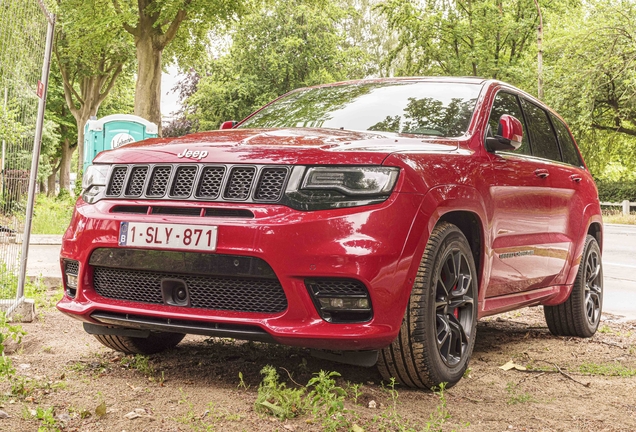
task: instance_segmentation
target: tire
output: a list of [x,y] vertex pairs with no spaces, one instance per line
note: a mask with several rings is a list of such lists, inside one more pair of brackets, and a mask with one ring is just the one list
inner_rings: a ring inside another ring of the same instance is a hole
[[164,351],[175,347],[185,336],[185,334],[160,332],[151,332],[148,338],[143,338],[114,335],[93,335],[98,341],[107,347],[126,354],[152,354]]
[[456,226],[442,221],[434,229],[426,246],[412,290],[409,303],[397,338],[391,345],[380,352],[377,368],[385,381],[394,378],[398,383],[411,387],[432,389],[446,382],[447,389],[457,383],[466,370],[475,343],[477,315],[477,273],[471,249],[465,236]]
[[591,235],[587,235],[579,268],[569,298],[564,303],[554,306],[544,306],[544,314],[549,329],[552,334],[558,336],[571,336],[588,338],[594,335],[599,325],[602,311],[603,283],[603,272],[600,248],[595,238]]

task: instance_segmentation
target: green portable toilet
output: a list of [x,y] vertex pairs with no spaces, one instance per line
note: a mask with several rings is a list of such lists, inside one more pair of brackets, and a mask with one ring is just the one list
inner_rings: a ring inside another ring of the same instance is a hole
[[92,119],[87,122],[85,126],[84,145],[84,155],[83,168],[84,172],[98,153],[148,138],[153,138],[158,136],[158,129],[157,125],[142,118],[137,116],[124,114],[115,114],[98,119]]

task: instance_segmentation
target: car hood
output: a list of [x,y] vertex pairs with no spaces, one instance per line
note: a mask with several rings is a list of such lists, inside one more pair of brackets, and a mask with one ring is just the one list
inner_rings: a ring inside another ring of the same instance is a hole
[[395,152],[449,152],[458,149],[458,139],[451,139],[379,132],[366,132],[313,128],[287,128],[285,129],[236,129],[197,133],[178,138],[156,138],[129,144],[114,150],[102,152],[95,158],[94,163],[166,163],[183,162],[279,164],[381,164],[388,155]]

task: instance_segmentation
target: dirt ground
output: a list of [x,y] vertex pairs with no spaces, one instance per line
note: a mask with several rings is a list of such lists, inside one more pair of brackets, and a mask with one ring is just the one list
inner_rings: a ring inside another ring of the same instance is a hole
[[[306,350],[280,346],[189,336],[173,351],[138,359],[108,350],[83,331],[80,323],[51,309],[40,310],[38,321],[22,325],[26,332],[21,345],[7,348],[17,374],[11,381],[0,381],[0,410],[8,414],[8,419],[0,412],[0,431],[62,430],[67,431],[319,431],[325,428],[310,412],[285,422],[255,411],[254,406],[262,377],[260,371],[266,365],[274,366],[289,389],[304,385],[321,369],[340,372],[337,385],[347,390],[345,405],[348,429],[358,431],[393,430],[531,431],[636,431],[636,322],[621,322],[615,317],[605,315],[599,332],[592,339],[558,338],[549,334],[540,308],[528,309],[482,320],[478,325],[477,340],[469,371],[461,382],[444,393],[445,405],[438,394],[395,386],[396,392],[383,382],[375,369],[348,366],[312,358]],[[505,370],[499,367],[510,361],[530,370]],[[355,397],[354,384],[361,384]]]

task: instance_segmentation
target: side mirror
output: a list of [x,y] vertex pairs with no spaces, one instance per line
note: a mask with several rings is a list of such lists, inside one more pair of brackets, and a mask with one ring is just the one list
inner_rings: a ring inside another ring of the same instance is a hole
[[504,114],[500,117],[497,134],[493,137],[486,137],[486,147],[489,152],[493,152],[497,150],[512,151],[516,150],[521,146],[523,137],[523,130],[521,122],[513,116]]
[[227,129],[231,129],[239,123],[236,121],[225,121],[220,125],[220,129],[222,130]]

